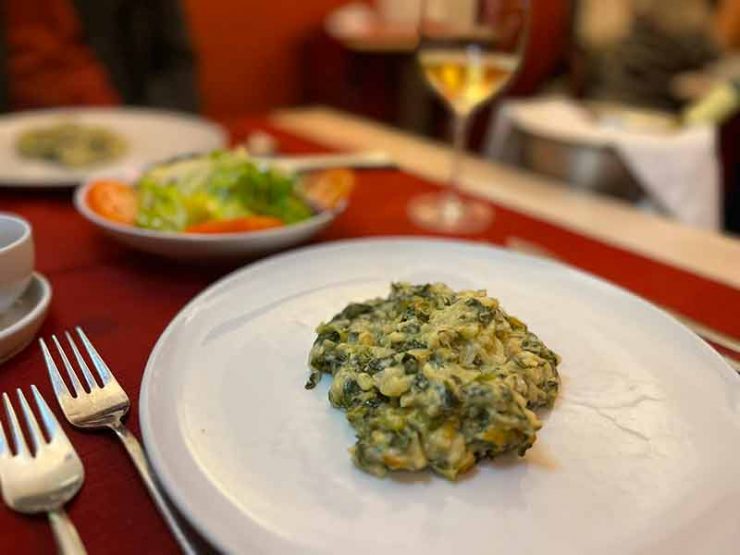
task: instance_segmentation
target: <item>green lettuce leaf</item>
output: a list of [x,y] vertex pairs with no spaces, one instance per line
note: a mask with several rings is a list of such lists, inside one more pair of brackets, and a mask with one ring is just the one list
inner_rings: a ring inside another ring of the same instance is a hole
[[314,212],[296,192],[296,178],[282,174],[273,170],[260,168],[252,162],[244,152],[238,151],[217,151],[208,155],[176,160],[156,166],[143,175],[137,183],[139,209],[136,224],[145,228],[172,231],[179,231],[191,225],[210,220],[235,218],[252,215],[267,215],[279,218],[287,225],[308,219]]

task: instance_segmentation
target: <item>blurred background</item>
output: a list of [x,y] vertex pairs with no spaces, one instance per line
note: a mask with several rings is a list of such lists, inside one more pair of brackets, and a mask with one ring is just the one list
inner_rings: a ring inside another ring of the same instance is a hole
[[[293,105],[324,105],[354,113],[424,136],[441,139],[448,135],[448,119],[441,103],[424,83],[415,58],[420,0],[305,0],[300,2],[233,0],[5,0],[0,55],[3,65],[0,104],[5,112],[57,106],[102,105],[144,105],[199,112],[221,122]],[[740,3],[736,0],[531,0],[530,29],[524,63],[502,99],[476,113],[468,147],[484,156],[563,180],[572,187],[619,198],[634,205],[700,227],[740,232]]]
[[[213,541],[231,542],[223,522],[242,519],[260,550],[335,550],[334,539],[375,519],[371,511],[347,512],[340,495],[317,513],[317,537],[302,534],[313,522],[283,522],[280,504],[312,500],[317,481],[334,468],[310,457],[316,431],[296,443],[291,413],[283,411],[275,431],[255,436],[243,425],[279,397],[290,411],[306,408],[294,393],[280,396],[278,373],[305,359],[310,329],[318,321],[389,280],[444,280],[457,287],[487,289],[545,333],[563,337],[575,385],[579,365],[589,376],[572,397],[627,443],[614,443],[614,453],[638,461],[606,481],[598,472],[573,529],[593,529],[583,544],[566,545],[571,537],[558,528],[535,540],[557,539],[563,553],[631,538],[639,553],[697,552],[707,544],[737,554],[739,492],[717,473],[725,468],[702,452],[711,479],[683,480],[703,468],[692,459],[655,485],[643,470],[730,436],[718,426],[697,444],[708,415],[670,397],[697,384],[722,414],[738,414],[738,383],[700,339],[740,370],[740,0],[0,0],[0,391],[36,383],[52,399],[35,339],[83,326],[131,395],[133,434],[140,416],[153,466],[188,520]],[[70,513],[92,554],[175,553],[175,544],[116,446],[108,454],[91,434],[76,434],[73,441],[92,470]],[[0,509],[0,554],[52,553],[47,523]],[[234,268],[294,246],[373,238],[386,242],[336,244],[242,269],[196,300],[197,295]],[[361,455],[378,468],[418,468],[424,445],[409,441],[409,453]],[[589,285],[572,267],[617,285],[665,310],[661,315],[604,284]],[[395,365],[381,383],[400,396],[411,382]],[[433,451],[459,451],[459,438],[445,427]],[[403,243],[398,237],[464,239],[477,245]],[[555,262],[563,267],[477,248],[480,243]],[[549,473],[561,465],[545,446],[537,464]],[[185,434],[161,443],[153,421]],[[592,468],[610,453],[588,460],[580,448],[563,451]],[[443,474],[472,460],[457,454],[440,464]],[[509,524],[528,518],[516,494]],[[591,515],[616,521],[604,539]],[[243,456],[266,439],[263,463]],[[648,357],[642,357],[626,339],[640,337]],[[670,353],[683,358],[686,369],[670,367]],[[165,379],[168,365],[194,360]],[[667,317],[673,316],[699,336],[692,338]],[[192,482],[202,472],[197,498],[189,499]],[[344,315],[363,312],[368,305],[349,304]],[[371,342],[395,345],[381,330]],[[139,406],[137,394],[145,366],[147,374]],[[309,473],[289,473],[305,461]],[[246,361],[269,371],[257,376]],[[377,545],[366,537],[363,552]]]

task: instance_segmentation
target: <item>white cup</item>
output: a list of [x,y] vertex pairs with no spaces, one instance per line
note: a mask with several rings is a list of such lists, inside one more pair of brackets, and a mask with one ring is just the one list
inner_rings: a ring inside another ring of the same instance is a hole
[[31,224],[24,219],[8,213],[0,213],[0,313],[4,312],[17,300],[27,287],[32,277],[34,265],[34,250]]

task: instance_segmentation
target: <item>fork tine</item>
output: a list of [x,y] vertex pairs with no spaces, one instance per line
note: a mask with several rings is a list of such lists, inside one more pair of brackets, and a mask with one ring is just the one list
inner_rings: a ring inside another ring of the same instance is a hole
[[90,371],[88,366],[77,347],[70,333],[65,331],[65,335],[68,343],[72,349],[73,352],[84,377],[91,391],[92,390],[99,387]]
[[107,365],[87,337],[81,327],[77,326],[75,329],[96,369],[104,385],[115,380]]
[[55,335],[52,335],[52,339],[62,360],[70,380],[77,396],[85,394],[85,392],[78,378],[63,349]]
[[6,458],[10,456],[11,454],[10,450],[9,445],[6,438],[1,419],[0,422],[0,459]]
[[31,389],[43,423],[46,431],[50,440],[54,439],[60,429],[59,423],[35,385],[31,385]]
[[38,454],[39,451],[45,443],[46,441],[40,429],[37,421],[21,389],[19,387],[16,391],[27,426],[34,448],[34,453]]
[[16,456],[28,456],[29,454],[28,448],[24,438],[16,415],[7,393],[3,393],[3,402],[7,416],[9,421],[9,425],[13,439],[16,453]]
[[47,368],[50,380],[55,394],[58,399],[66,398],[67,397],[72,397],[69,391],[61,376],[57,367],[44,340],[39,337],[39,341]]

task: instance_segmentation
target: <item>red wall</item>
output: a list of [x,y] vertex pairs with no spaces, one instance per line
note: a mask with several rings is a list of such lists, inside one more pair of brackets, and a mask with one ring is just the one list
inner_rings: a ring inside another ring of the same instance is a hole
[[298,63],[301,44],[306,35],[320,26],[325,15],[348,0],[183,0],[192,38],[200,63],[200,86],[204,112],[211,116],[220,117],[267,110],[272,107],[288,105],[297,101],[300,92]]
[[570,22],[573,0],[530,0],[532,8],[530,35],[524,67],[516,83],[515,92],[522,94],[531,94],[566,60],[569,46]]
[[[183,0],[192,38],[200,63],[200,85],[204,113],[214,117],[225,117],[267,110],[296,103],[300,100],[300,50],[307,36],[318,29],[327,14],[349,0]],[[525,69],[516,87],[516,93],[531,93],[550,74],[561,58],[567,45],[568,15],[572,0],[532,0],[533,8],[531,47]]]

